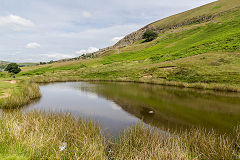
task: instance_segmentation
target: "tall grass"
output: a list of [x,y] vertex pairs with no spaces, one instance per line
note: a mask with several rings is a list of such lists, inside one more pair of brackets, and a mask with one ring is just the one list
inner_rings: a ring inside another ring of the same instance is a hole
[[[7,113],[3,111],[0,121],[0,159],[31,159],[35,160],[42,159],[95,159],[100,160],[104,159],[121,160],[194,160],[235,160],[240,159],[240,130],[236,129],[234,133],[230,136],[217,134],[213,131],[192,128],[191,130],[174,132],[163,132],[157,129],[147,128],[141,125],[127,129],[122,133],[120,137],[113,140],[106,141],[98,124],[91,121],[87,121],[82,119],[77,119],[68,114],[57,114],[38,112],[23,113],[19,112]],[[64,143],[65,148],[61,148]]]
[[1,108],[4,109],[15,109],[21,107],[26,104],[30,102],[30,101],[35,99],[41,97],[40,88],[39,90],[39,85],[35,83],[33,83],[26,81],[20,81],[22,82],[18,82],[16,87],[13,88],[11,92],[9,97],[1,99],[0,104]]
[[137,126],[137,127],[126,130],[122,135],[116,142],[112,144],[112,151],[110,156],[114,159],[143,160],[147,159],[166,160],[172,159],[177,160],[188,160],[192,159],[197,160],[233,160],[240,159],[240,154],[239,149],[240,145],[239,132],[238,128],[235,135],[233,139],[227,136],[223,135],[222,136],[217,134],[213,131],[209,132],[203,129],[193,129],[190,131],[184,131],[167,135],[155,130],[141,126]]
[[[106,159],[105,152],[104,142],[100,132],[101,131],[97,124],[90,121],[81,120],[83,119],[78,120],[69,115],[53,114],[49,114],[38,112],[33,112],[25,114],[18,112],[12,113],[2,113],[1,121],[0,136],[0,154],[4,157],[11,157],[12,155],[16,155],[16,157],[24,157],[24,159],[37,159],[35,160],[44,159],[50,159],[48,160],[57,159],[77,159],[98,159]],[[62,149],[58,147],[63,147]]]

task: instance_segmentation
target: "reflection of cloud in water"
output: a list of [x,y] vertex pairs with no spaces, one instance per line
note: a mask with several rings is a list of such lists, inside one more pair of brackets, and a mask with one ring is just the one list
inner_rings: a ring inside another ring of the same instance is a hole
[[114,110],[122,110],[122,108],[118,106],[118,105],[113,102],[110,102],[110,107]]
[[98,96],[96,94],[89,92],[85,92],[86,96],[90,99],[98,99]]

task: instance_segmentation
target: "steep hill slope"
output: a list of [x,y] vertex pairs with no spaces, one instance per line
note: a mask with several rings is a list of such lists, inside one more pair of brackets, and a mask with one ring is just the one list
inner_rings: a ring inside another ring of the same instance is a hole
[[178,28],[183,26],[192,24],[197,23],[201,23],[211,21],[215,18],[223,14],[231,11],[240,7],[240,1],[238,0],[221,0],[214,2],[200,7],[195,9],[190,10],[179,14],[168,17],[150,24],[144,27],[139,30],[128,35],[117,43],[114,47],[115,48],[123,47],[132,44],[137,41],[142,39],[142,36],[144,32],[148,29],[154,30],[155,31],[159,33],[163,33],[169,30]]
[[[240,87],[240,4],[240,0],[219,0],[219,1],[176,15],[164,19],[151,24],[127,36],[112,47],[110,47],[95,54],[96,58],[57,63],[27,68],[19,75],[41,75],[36,81],[76,80],[85,79],[91,79],[145,81],[157,83],[170,83],[176,85],[175,81],[182,82],[187,82],[186,86],[191,86],[206,87],[205,84],[210,84],[233,85]],[[143,43],[142,34],[147,28],[153,29],[159,33],[159,37],[155,40],[147,43]],[[196,82],[204,83],[204,85],[200,85]]]

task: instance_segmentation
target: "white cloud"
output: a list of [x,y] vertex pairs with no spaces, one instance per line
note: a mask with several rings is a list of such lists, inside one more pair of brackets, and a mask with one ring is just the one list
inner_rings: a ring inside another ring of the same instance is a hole
[[5,26],[9,27],[14,30],[19,30],[23,27],[33,27],[35,26],[33,22],[27,19],[14,15],[10,14],[12,15],[4,16],[0,16],[0,26]]
[[50,58],[53,60],[63,59],[68,58],[73,58],[74,56],[73,55],[58,53],[50,53],[46,54],[41,54],[42,58],[46,57],[47,58],[49,59]]
[[89,18],[93,15],[89,12],[87,11],[83,11],[85,12],[82,12],[83,17],[88,18]]
[[83,55],[81,54],[93,53],[99,51],[99,49],[95,47],[90,47],[86,50],[84,49],[77,51],[76,50],[76,54]]
[[120,37],[114,37],[110,42],[115,44],[116,43],[125,37],[122,37],[124,36]]
[[89,53],[91,53],[99,51],[99,49],[95,47],[89,47],[87,51]]
[[41,47],[41,45],[40,44],[35,42],[30,42],[32,43],[28,43],[26,46],[26,48],[31,49],[35,49]]

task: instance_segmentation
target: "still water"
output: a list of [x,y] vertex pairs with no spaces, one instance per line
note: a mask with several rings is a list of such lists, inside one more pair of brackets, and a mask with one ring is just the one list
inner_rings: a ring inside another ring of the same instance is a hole
[[42,94],[42,98],[26,107],[23,109],[24,111],[37,110],[53,112],[70,113],[75,116],[79,116],[92,119],[100,123],[103,129],[116,136],[119,132],[128,127],[143,122],[145,125],[176,130],[177,129],[187,129],[193,127],[202,127],[208,129],[214,129],[223,133],[231,133],[240,123],[240,94],[198,90],[168,87],[157,85],[130,83],[96,82],[69,82],[65,83],[56,83],[44,85],[40,87]]

